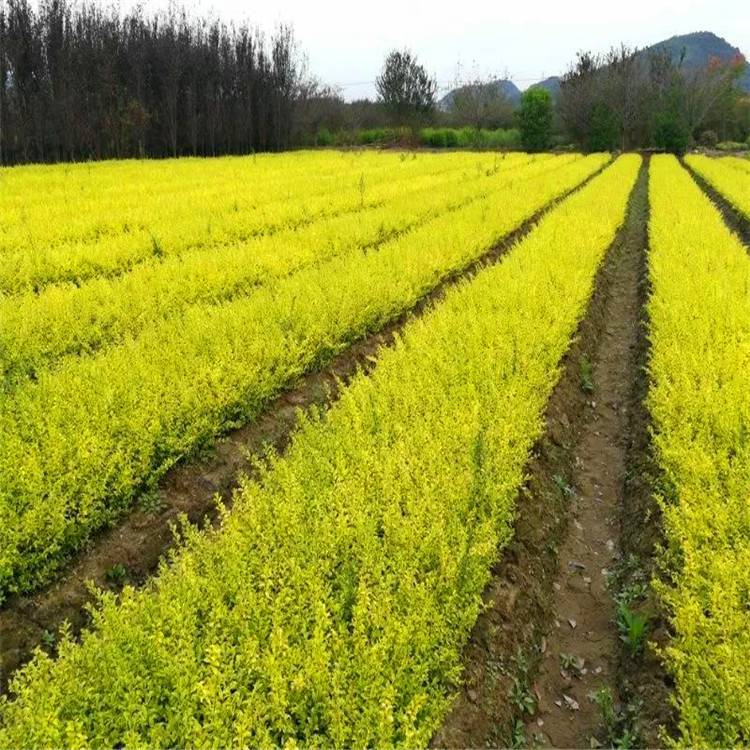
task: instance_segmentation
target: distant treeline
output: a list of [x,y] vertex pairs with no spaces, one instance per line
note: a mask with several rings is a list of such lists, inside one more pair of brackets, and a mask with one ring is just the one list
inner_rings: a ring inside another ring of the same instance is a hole
[[741,55],[725,62],[713,57],[702,67],[684,65],[685,52],[676,59],[667,51],[642,51],[621,46],[604,55],[579,53],[576,61],[562,78],[556,104],[557,114],[568,137],[582,148],[592,151],[652,147],[681,153],[697,142],[707,146],[714,146],[720,140],[745,140],[750,133],[750,99],[736,85],[745,70],[746,62]]
[[554,89],[532,85],[516,103],[506,92],[505,81],[479,78],[459,85],[438,103],[423,66],[407,51],[389,53],[377,82],[378,100],[345,102],[337,91],[318,90],[298,107],[298,133],[304,145],[339,145],[397,143],[414,146],[486,148],[519,148],[534,150],[567,147],[588,151],[634,150],[652,148],[680,153],[697,144],[707,147],[744,147],[750,136],[750,98],[738,84],[747,66],[742,55],[726,60],[710,58],[704,66],[686,65],[684,52],[675,56],[664,50],[638,50],[622,46],[602,55],[581,52]]
[[382,127],[355,129],[344,129],[333,132],[325,128],[311,134],[302,145],[306,146],[352,147],[361,146],[400,146],[406,148],[418,147],[481,150],[516,150],[521,148],[520,132],[517,128],[480,129],[466,126],[461,128],[441,127],[414,128],[408,127]]
[[544,149],[567,146],[587,151],[651,148],[682,152],[696,143],[709,147],[746,143],[750,137],[750,97],[736,86],[747,66],[743,57],[723,61],[711,58],[704,67],[688,66],[683,55],[619,47],[603,55],[580,53],[552,94],[532,86],[517,103],[507,95],[501,80],[462,81],[449,96],[437,102],[437,85],[410,50],[391,50],[376,81],[377,100],[344,101],[340,91],[316,83],[307,73],[290,27],[281,27],[268,36],[246,25],[227,25],[219,20],[194,17],[172,4],[167,12],[146,14],[140,7],[128,13],[80,0],[41,0],[37,8],[27,0],[0,0],[0,164],[136,157],[237,154],[302,146],[399,144],[407,146]]
[[290,28],[280,27],[270,38],[244,25],[238,27],[188,16],[185,12],[175,10],[146,16],[139,8],[123,16],[117,9],[73,4],[67,0],[42,0],[37,10],[26,0],[0,0],[0,163],[140,156],[209,155],[287,149],[292,138],[293,110],[303,83],[303,70]]

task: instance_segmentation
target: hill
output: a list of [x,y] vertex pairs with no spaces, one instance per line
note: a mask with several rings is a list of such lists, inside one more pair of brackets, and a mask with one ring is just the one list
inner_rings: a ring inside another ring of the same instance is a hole
[[[711,32],[702,31],[683,35],[675,36],[646,48],[645,52],[656,51],[667,51],[673,60],[678,60],[684,54],[684,65],[689,68],[704,67],[713,57],[726,62],[744,54],[724,39]],[[750,93],[750,66],[746,66],[745,72],[739,83],[743,90]]]
[[553,98],[556,97],[560,89],[560,76],[552,76],[532,85],[532,88],[542,88],[548,91]]
[[[514,105],[518,104],[521,97],[521,91],[511,80],[503,79],[499,79],[485,84],[481,84],[479,88],[496,88]],[[456,88],[450,91],[438,102],[438,107],[444,111],[450,110],[452,106],[454,98],[457,94],[467,90],[477,88],[477,86],[467,85]]]
[[[684,54],[684,65],[689,68],[705,66],[713,58],[717,58],[725,62],[735,58],[743,53],[724,39],[711,32],[703,31],[672,37],[644,48],[643,53],[666,50],[675,62]],[[499,87],[514,106],[520,101],[521,91],[511,80],[500,79],[484,85]],[[547,89],[554,98],[560,90],[560,77],[552,76],[532,85]],[[439,101],[439,107],[444,110],[449,110],[456,92],[462,90],[459,88],[449,92]],[[740,89],[750,94],[750,65],[747,65],[743,76],[739,82]]]

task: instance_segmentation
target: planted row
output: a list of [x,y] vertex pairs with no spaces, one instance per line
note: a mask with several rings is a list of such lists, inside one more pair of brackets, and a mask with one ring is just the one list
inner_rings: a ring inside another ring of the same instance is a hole
[[0,407],[0,591],[31,588],[47,578],[65,555],[85,542],[91,532],[111,522],[174,463],[232,425],[252,419],[271,398],[303,372],[408,309],[444,277],[472,261],[551,200],[569,190],[606,163],[609,157],[594,155],[550,172],[543,181],[519,181],[380,246],[377,252],[349,254],[268,282],[252,295],[216,305],[194,305],[178,318],[156,321],[136,338],[91,357],[62,360],[56,369],[40,371],[37,380],[20,383]]
[[121,277],[93,279],[79,286],[50,286],[37,295],[31,292],[0,301],[0,344],[2,375],[7,381],[30,377],[62,356],[91,353],[135,335],[156,320],[173,317],[197,302],[217,303],[249,293],[264,281],[288,275],[306,266],[354,251],[374,251],[379,245],[443,213],[506,188],[510,182],[542,175],[576,159],[567,156],[511,168],[439,174],[428,180],[404,180],[393,186],[385,203],[313,222],[306,227],[264,235],[240,244],[222,245],[209,251],[200,248],[155,262],[142,264]]
[[[112,236],[120,233],[125,222],[135,227],[144,224],[157,228],[165,222],[164,209],[171,215],[188,214],[197,206],[204,213],[208,206],[227,210],[236,199],[243,209],[285,199],[299,199],[306,195],[325,193],[348,176],[366,173],[376,178],[400,165],[408,172],[418,173],[433,160],[405,159],[396,154],[329,154],[302,152],[294,154],[269,154],[252,157],[221,157],[206,163],[206,159],[132,160],[59,166],[39,165],[3,169],[3,190],[0,196],[0,251],[14,250],[32,243],[42,250],[66,242],[88,242],[104,235]],[[455,160],[448,160],[444,166],[455,164]]]
[[[255,236],[311,224],[319,219],[378,205],[396,196],[404,182],[429,184],[440,173],[482,169],[493,163],[487,156],[457,158],[453,155],[443,163],[432,157],[379,162],[372,158],[323,180],[315,176],[314,165],[297,177],[294,191],[287,185],[270,200],[265,199],[262,178],[255,190],[243,189],[233,169],[215,178],[230,188],[220,197],[212,182],[175,195],[162,189],[144,189],[139,203],[121,205],[116,194],[108,205],[94,199],[86,209],[74,193],[44,207],[46,213],[34,215],[29,207],[21,206],[20,217],[4,227],[0,239],[5,246],[0,253],[0,296],[39,290],[54,283],[80,283],[94,277],[123,275],[138,264],[161,261],[165,257],[177,256],[193,248],[209,249],[228,244],[243,242]],[[88,228],[82,238],[74,228],[80,222]],[[523,155],[511,157],[503,165],[529,159]],[[58,241],[57,237],[73,231],[73,237]],[[343,157],[330,155],[329,161]]]
[[750,158],[746,157],[738,157],[728,156],[724,157],[723,161],[726,165],[739,170],[746,172],[750,172]]
[[478,614],[491,566],[510,537],[517,491],[563,356],[590,299],[595,274],[623,218],[641,159],[627,155],[547,216],[505,260],[450,291],[436,309],[409,325],[395,349],[383,352],[371,377],[358,376],[327,415],[305,418],[285,458],[270,458],[257,482],[246,482],[218,532],[187,532],[184,546],[143,591],[125,590],[120,600],[106,596],[80,646],[63,639],[56,661],[41,653],[13,681],[14,699],[0,706],[0,745],[125,747],[220,746],[426,746],[447,710],[460,675],[462,650]]
[[742,160],[724,158],[718,159],[700,155],[690,155],[685,157],[686,163],[720,194],[725,197],[734,208],[750,221],[750,170],[744,170],[732,165],[733,161],[741,164]]
[[667,664],[675,679],[681,745],[700,747],[726,747],[750,745],[750,467],[750,259],[741,241],[727,229],[718,211],[673,157],[662,156],[651,159],[650,271],[652,294],[648,308],[651,327],[651,385],[647,402],[653,419],[656,457],[662,476],[662,507],[667,548],[664,557],[669,583],[660,590],[671,614],[674,635],[666,652]]

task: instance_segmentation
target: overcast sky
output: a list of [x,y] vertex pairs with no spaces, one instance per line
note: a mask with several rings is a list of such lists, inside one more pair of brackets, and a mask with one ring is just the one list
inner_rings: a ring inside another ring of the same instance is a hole
[[[674,35],[703,30],[712,31],[750,55],[750,0],[625,0],[617,3],[606,0],[546,0],[503,2],[496,0],[449,0],[379,0],[372,2],[353,0],[273,0],[252,4],[244,0],[182,0],[198,12],[214,12],[226,20],[247,21],[270,31],[279,22],[291,23],[301,48],[307,55],[310,71],[324,83],[337,84],[347,99],[374,95],[373,82],[389,49],[408,47],[437,79],[440,89],[448,89],[457,78],[494,75],[511,77],[521,89],[542,78],[562,72],[578,50],[606,51],[612,45],[646,46]],[[164,8],[164,0],[143,0],[146,8]],[[123,9],[128,7],[130,0],[122,0]]]

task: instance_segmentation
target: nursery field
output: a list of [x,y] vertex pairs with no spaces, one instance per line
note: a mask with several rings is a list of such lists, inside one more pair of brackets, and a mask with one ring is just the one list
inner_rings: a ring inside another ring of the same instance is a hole
[[[578,726],[574,740],[646,742],[655,730],[686,746],[730,746],[750,743],[750,256],[735,230],[750,218],[750,171],[740,159],[625,155],[309,151],[282,155],[20,167],[0,170],[0,622],[5,691],[0,697],[0,747],[422,747],[459,721],[473,744],[563,743],[555,722]],[[502,720],[483,707],[468,676],[493,666],[471,664],[467,649],[491,611],[489,592],[508,585],[506,564],[523,565],[513,544],[527,517],[552,501],[535,488],[550,438],[570,470],[549,475],[563,505],[561,531],[527,554],[553,560],[540,585],[533,629],[507,604],[505,631],[517,629],[522,640],[486,693]],[[587,525],[579,446],[588,433],[613,474],[625,507],[634,466],[648,465],[646,512],[635,524],[655,537],[639,563],[638,586],[619,584],[634,568],[617,531],[610,540]],[[180,524],[158,568],[134,577],[99,550],[122,542],[134,514],[144,535],[171,524],[162,489],[180,468],[205,466],[237,442],[226,488],[198,486],[210,472],[173,482],[182,493],[206,493],[205,525]],[[624,284],[638,301],[631,326],[635,342],[612,384],[602,374],[607,311],[622,291],[615,280],[624,257],[643,270]],[[239,444],[240,429],[281,415],[280,398],[325,372],[329,383],[320,402],[290,401],[298,413],[288,435],[258,449]],[[605,446],[598,410],[620,399],[627,392],[622,413],[646,412],[642,448],[618,434]],[[599,666],[562,652],[547,632],[567,621],[584,638],[614,643]],[[584,587],[599,587],[611,603],[571,615],[555,597],[573,571]],[[624,685],[623,670],[661,684],[659,728]],[[596,537],[603,572],[566,558],[565,538],[576,531]],[[570,678],[559,705],[545,705],[545,659],[552,658]],[[608,723],[601,707],[607,692],[628,705]],[[63,594],[86,576],[102,591],[77,598]],[[564,439],[547,410],[560,399]],[[721,197],[713,204],[687,167]],[[520,736],[526,723],[545,727],[540,737]],[[468,689],[473,707],[454,718]],[[583,339],[592,350],[572,356]],[[9,633],[31,632],[24,644]],[[351,359],[365,341],[367,356]]]

